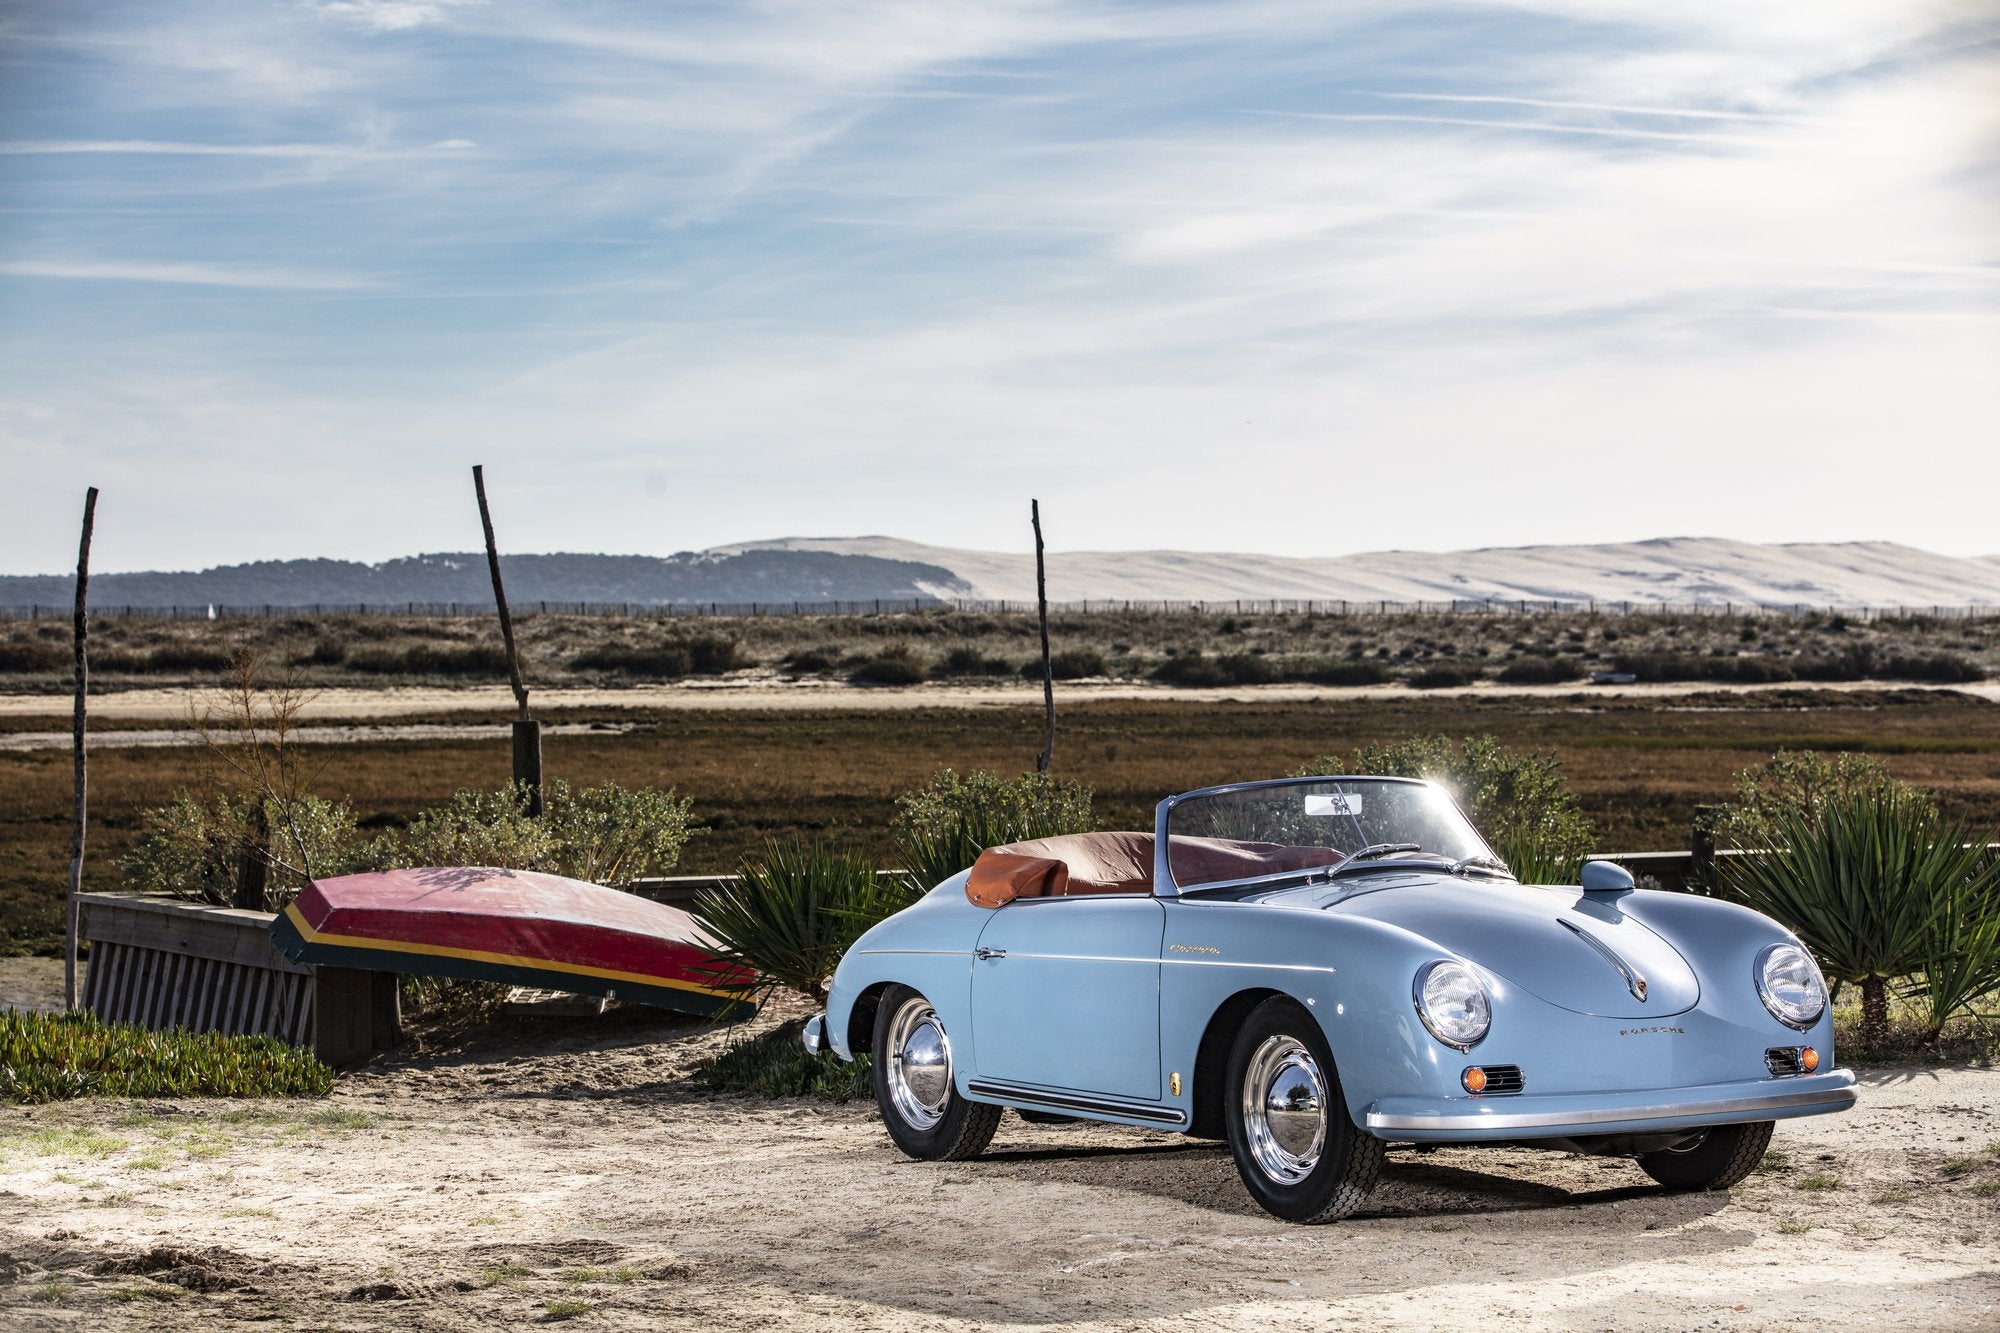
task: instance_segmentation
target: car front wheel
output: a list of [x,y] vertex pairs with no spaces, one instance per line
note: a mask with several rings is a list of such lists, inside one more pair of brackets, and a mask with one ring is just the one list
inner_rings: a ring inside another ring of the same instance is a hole
[[921,993],[904,986],[891,986],[878,1005],[872,1048],[872,1072],[875,1097],[890,1137],[905,1154],[921,1160],[957,1160],[976,1156],[987,1146],[995,1131],[1003,1108],[971,1101],[956,1092],[949,1037],[933,1006]]
[[1670,1190],[1691,1192],[1727,1189],[1743,1181],[1760,1163],[1772,1138],[1774,1121],[1715,1126],[1681,1147],[1639,1154],[1637,1160],[1643,1171]]
[[1384,1161],[1385,1144],[1357,1128],[1348,1114],[1329,1049],[1314,1019],[1290,998],[1275,997],[1253,1011],[1235,1038],[1230,1057],[1225,1098],[1227,1135],[1243,1184],[1262,1207],[1280,1218],[1310,1224],[1333,1222],[1352,1213],[1373,1191]]

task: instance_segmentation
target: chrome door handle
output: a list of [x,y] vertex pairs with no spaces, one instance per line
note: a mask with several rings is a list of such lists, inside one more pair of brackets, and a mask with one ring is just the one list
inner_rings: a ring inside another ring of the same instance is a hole
[[977,947],[974,951],[974,957],[978,960],[987,960],[995,958],[1002,958],[1006,956],[1006,951],[983,947]]

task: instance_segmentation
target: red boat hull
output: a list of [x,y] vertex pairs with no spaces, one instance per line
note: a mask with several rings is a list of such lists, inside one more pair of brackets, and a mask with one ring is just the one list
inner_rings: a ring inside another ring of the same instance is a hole
[[689,913],[622,892],[553,875],[491,868],[421,868],[362,874],[315,881],[272,923],[271,932],[280,949],[295,962],[504,982],[619,998],[707,1016],[747,1001],[753,973],[721,959]]

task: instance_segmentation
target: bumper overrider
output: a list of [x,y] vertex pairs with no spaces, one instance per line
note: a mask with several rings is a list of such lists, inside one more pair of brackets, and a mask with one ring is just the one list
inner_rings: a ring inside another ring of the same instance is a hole
[[825,1035],[825,1014],[821,1013],[810,1018],[802,1032],[802,1042],[808,1053],[816,1055],[829,1048]]
[[1481,1098],[1386,1097],[1368,1106],[1364,1127],[1375,1137],[1397,1141],[1438,1142],[1556,1138],[1658,1132],[1720,1124],[1774,1120],[1846,1110],[1857,1100],[1852,1071],[1840,1069],[1816,1076],[1662,1089],[1551,1095],[1511,1095]]

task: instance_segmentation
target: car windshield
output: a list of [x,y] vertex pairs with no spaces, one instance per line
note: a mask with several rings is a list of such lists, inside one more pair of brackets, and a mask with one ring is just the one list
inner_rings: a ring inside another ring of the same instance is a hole
[[1497,858],[1445,793],[1427,783],[1365,778],[1329,778],[1262,783],[1189,794],[1170,802],[1165,817],[1169,871],[1177,887],[1186,888],[1337,867],[1351,858],[1398,858],[1423,853],[1453,862],[1498,865]]

